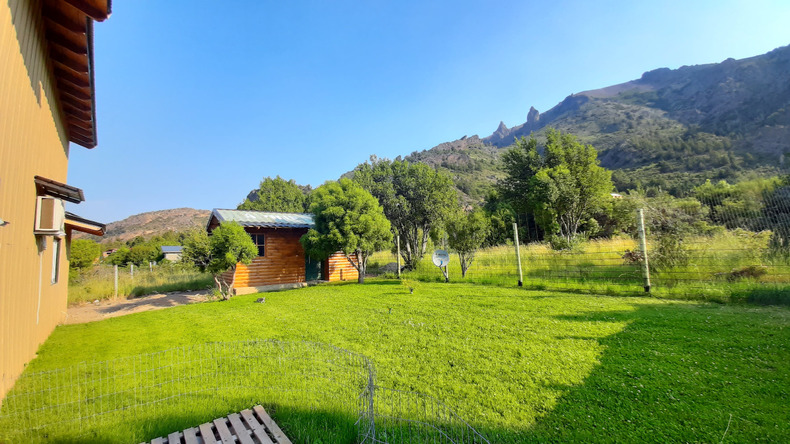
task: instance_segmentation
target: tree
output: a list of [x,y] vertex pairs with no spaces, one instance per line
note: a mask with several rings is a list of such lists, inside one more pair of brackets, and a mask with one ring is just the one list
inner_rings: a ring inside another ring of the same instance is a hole
[[590,145],[583,145],[572,135],[549,129],[546,134],[547,141],[542,157],[537,149],[537,142],[533,137],[528,140],[523,138],[503,156],[504,168],[507,175],[500,185],[503,194],[509,197],[516,208],[532,212],[536,221],[546,233],[561,236],[569,245],[586,224],[597,225],[592,223],[592,217],[610,203],[610,193],[613,188],[610,171],[600,166],[595,148]]
[[161,251],[157,248],[151,245],[145,244],[139,244],[132,247],[127,254],[126,261],[134,264],[140,266],[157,260],[161,254]]
[[127,257],[130,251],[128,247],[124,246],[120,246],[115,252],[111,254],[106,258],[105,262],[111,265],[117,265],[121,266],[125,265],[128,261]]
[[312,192],[310,210],[314,214],[315,227],[310,229],[300,240],[307,254],[315,259],[323,260],[336,251],[343,251],[347,259],[358,271],[358,283],[364,283],[367,262],[371,254],[390,246],[392,239],[391,226],[376,198],[358,184],[348,179],[342,178],[337,182],[328,182]]
[[90,267],[101,254],[101,246],[93,240],[85,239],[76,239],[71,242],[69,261],[70,268],[75,269],[84,269]]
[[191,230],[185,234],[182,240],[182,262],[194,264],[201,272],[205,272],[211,260],[211,247],[208,234],[202,229]]
[[273,179],[269,177],[263,179],[260,183],[259,189],[250,195],[246,200],[237,206],[238,210],[250,210],[280,212],[304,212],[306,208],[306,197],[305,193],[294,180],[287,181],[279,176]]
[[[211,259],[207,267],[208,271],[212,273],[219,292],[224,300],[229,299],[235,280],[235,272],[237,264],[241,263],[246,265],[251,263],[253,258],[257,256],[258,251],[250,236],[245,231],[243,227],[236,222],[222,222],[211,234],[209,241]],[[226,271],[230,272],[231,279],[228,283],[223,275]]]
[[473,263],[476,251],[481,247],[486,240],[489,234],[491,226],[489,220],[480,209],[464,214],[459,214],[455,217],[448,220],[446,227],[448,238],[448,243],[451,249],[455,251],[458,255],[463,277],[465,277],[466,272]]
[[371,162],[359,165],[354,172],[354,180],[373,195],[380,203],[395,232],[399,234],[404,247],[401,251],[406,269],[414,269],[425,253],[432,228],[443,221],[453,211],[457,209],[457,193],[449,176],[422,163],[411,164],[405,161],[379,160],[373,157]]

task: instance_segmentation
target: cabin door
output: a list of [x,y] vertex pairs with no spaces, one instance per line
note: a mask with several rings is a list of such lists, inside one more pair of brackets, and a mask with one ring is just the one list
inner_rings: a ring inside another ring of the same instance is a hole
[[321,267],[322,261],[317,260],[313,259],[306,255],[305,258],[305,280],[308,281],[318,280],[321,279]]

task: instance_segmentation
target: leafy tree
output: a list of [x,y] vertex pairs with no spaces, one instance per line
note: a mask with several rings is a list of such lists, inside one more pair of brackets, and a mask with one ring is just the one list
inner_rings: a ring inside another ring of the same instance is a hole
[[392,239],[391,226],[377,200],[367,191],[358,184],[348,179],[342,178],[337,182],[329,182],[316,189],[311,196],[310,212],[314,214],[315,228],[311,228],[300,240],[307,254],[316,259],[323,260],[336,251],[343,251],[347,259],[358,271],[358,282],[363,284],[368,258],[375,252],[390,246]]
[[76,239],[71,241],[69,261],[70,268],[75,269],[84,269],[92,266],[101,253],[101,246],[93,240],[85,239]]
[[390,222],[394,231],[400,236],[403,247],[401,251],[406,269],[414,269],[426,251],[431,230],[435,226],[439,224],[458,207],[456,191],[449,176],[422,163],[411,163],[404,161],[379,160],[373,157],[370,163],[361,164],[354,170],[354,180],[373,195],[380,203],[387,218]]
[[182,262],[194,264],[201,272],[205,272],[211,260],[211,247],[209,237],[205,230],[197,229],[191,230],[185,234],[182,240]]
[[248,197],[245,201],[238,205],[238,210],[250,210],[280,212],[304,212],[306,208],[306,196],[304,192],[294,180],[287,181],[279,176],[273,179],[269,177],[262,180],[256,194],[257,198],[252,200]]
[[121,266],[126,264],[128,261],[127,257],[130,251],[128,247],[123,246],[118,248],[115,252],[111,254],[106,258],[105,262],[111,265],[117,265]]
[[464,277],[468,269],[473,263],[476,251],[481,247],[488,237],[491,227],[489,219],[486,217],[482,210],[479,209],[465,214],[459,214],[455,217],[449,219],[446,225],[446,229],[448,236],[448,243],[451,249],[455,251],[458,255],[462,271],[462,277]]
[[609,194],[613,188],[610,171],[600,166],[595,148],[581,143],[572,135],[549,128],[546,134],[547,141],[542,155],[538,152],[536,140],[523,138],[503,156],[504,168],[507,175],[500,185],[503,194],[508,197],[516,208],[532,212],[536,221],[546,233],[559,236],[570,245],[580,231],[584,231],[585,226],[598,226],[592,220],[593,216],[610,204],[611,198]]
[[[257,248],[242,226],[235,222],[222,222],[211,234],[209,239],[210,253],[210,261],[206,269],[212,273],[219,292],[225,301],[230,297],[235,280],[235,272],[237,264],[241,263],[246,265],[251,263],[258,253]],[[230,272],[230,282],[226,282],[225,272]]]
[[156,247],[144,243],[133,246],[129,251],[126,257],[126,262],[136,264],[134,265],[140,266],[157,260],[161,254],[161,251]]

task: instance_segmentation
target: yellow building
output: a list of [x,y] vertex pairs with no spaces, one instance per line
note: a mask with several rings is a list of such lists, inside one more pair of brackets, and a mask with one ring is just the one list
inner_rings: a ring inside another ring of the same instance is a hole
[[69,241],[72,229],[102,235],[104,226],[64,211],[63,201],[78,203],[84,199],[81,189],[66,184],[70,142],[90,149],[97,145],[95,110],[93,64],[93,20],[105,20],[110,14],[110,0],[5,0],[0,3],[0,372],[0,400],[5,395],[40,345],[65,316],[67,298]]

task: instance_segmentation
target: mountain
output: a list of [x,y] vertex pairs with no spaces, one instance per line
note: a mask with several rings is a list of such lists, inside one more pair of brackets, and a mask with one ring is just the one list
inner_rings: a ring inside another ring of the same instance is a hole
[[597,147],[602,166],[615,170],[613,177],[618,188],[659,187],[681,194],[707,179],[734,179],[750,174],[775,174],[784,169],[784,160],[790,151],[790,45],[762,55],[739,60],[728,59],[720,63],[682,67],[678,69],[661,68],[644,73],[641,78],[621,84],[571,95],[543,114],[531,107],[523,124],[508,128],[503,121],[490,136],[483,138],[475,136],[467,137],[406,156],[407,160],[424,162],[446,169],[458,181],[457,185],[468,200],[479,200],[483,189],[499,175],[496,166],[503,148],[512,145],[515,139],[533,134],[540,139],[546,128],[551,127],[574,134],[583,142]]
[[205,228],[210,214],[210,210],[201,210],[189,208],[178,208],[144,213],[131,216],[120,221],[112,222],[107,225],[105,236],[100,238],[82,233],[75,233],[75,238],[89,238],[106,243],[117,241],[126,241],[139,236],[146,238],[169,231],[182,231],[192,228]]

